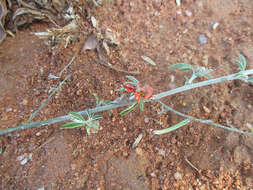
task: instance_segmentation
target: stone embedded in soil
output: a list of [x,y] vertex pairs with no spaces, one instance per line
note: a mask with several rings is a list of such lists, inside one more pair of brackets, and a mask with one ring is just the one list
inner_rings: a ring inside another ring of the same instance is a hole
[[206,44],[207,43],[207,39],[205,35],[204,34],[200,34],[199,37],[199,42],[202,44]]
[[149,118],[145,118],[144,121],[146,123],[150,122],[149,121]]
[[24,106],[28,105],[28,100],[27,99],[23,99],[22,103]]
[[174,174],[174,178],[177,180],[181,180],[182,178],[182,177],[181,173],[177,172]]
[[185,11],[186,16],[191,17],[192,16],[192,12],[188,10]]

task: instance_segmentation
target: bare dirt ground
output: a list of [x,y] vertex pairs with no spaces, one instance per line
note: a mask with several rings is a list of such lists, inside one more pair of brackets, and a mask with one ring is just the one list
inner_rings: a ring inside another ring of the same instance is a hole
[[[38,189],[43,187],[47,190],[56,189],[138,190],[179,189],[253,189],[253,136],[241,135],[205,125],[194,123],[162,136],[153,135],[152,130],[168,127],[182,120],[171,113],[156,115],[160,108],[157,104],[148,104],[143,112],[135,111],[123,117],[119,116],[120,109],[111,111],[111,115],[104,113],[100,125],[101,129],[97,134],[87,135],[86,130],[82,128],[67,130],[60,130],[61,123],[12,133],[0,136],[0,146],[2,150],[0,157],[0,189]],[[139,71],[138,80],[153,87],[155,94],[184,84],[183,74],[166,68],[171,64],[181,62],[203,66],[214,69],[214,77],[236,72],[237,67],[234,61],[240,52],[247,58],[248,68],[253,68],[253,5],[251,0],[184,0],[179,8],[174,1],[162,0],[140,0],[132,1],[117,0],[113,1],[105,1],[103,5],[88,11],[97,19],[100,30],[104,33],[108,28],[117,35],[118,45],[110,46],[111,53],[108,58],[113,66],[129,71]],[[70,78],[34,120],[44,120],[67,114],[71,111],[78,111],[95,106],[94,92],[103,100],[112,100],[120,95],[114,90],[119,88],[126,79],[124,74],[103,66],[99,63],[96,51],[88,51],[81,53],[60,79],[48,79],[50,73],[57,76],[68,63],[78,47],[79,42],[71,44],[66,48],[62,47],[54,50],[32,34],[51,28],[51,24],[42,22],[32,24],[18,32],[14,38],[8,36],[0,46],[0,129],[16,126],[26,122],[33,111],[48,97],[50,89],[55,86],[69,74],[73,74]],[[253,90],[252,85],[236,81],[197,89],[165,98],[164,102],[176,109],[193,116],[204,119],[210,119],[225,125],[232,124],[244,130],[247,124],[253,124]],[[84,21],[83,31],[96,33],[83,13],[79,15]],[[32,159],[23,166],[18,159],[20,155],[32,153]],[[158,64],[154,67],[144,62],[140,56],[148,56]],[[141,132],[144,137],[135,149],[130,147]],[[199,37],[202,33],[206,38],[206,43],[200,44]],[[85,0],[74,6],[89,7]],[[214,30],[211,25],[217,21],[220,25]]]

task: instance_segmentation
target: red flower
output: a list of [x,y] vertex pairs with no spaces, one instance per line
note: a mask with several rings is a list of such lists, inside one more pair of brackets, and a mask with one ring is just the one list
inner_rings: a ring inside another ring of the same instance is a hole
[[152,97],[153,90],[150,86],[146,85],[142,87],[139,86],[139,84],[136,88],[134,85],[130,84],[124,84],[123,87],[126,91],[130,93],[134,92],[134,98],[135,98],[137,102],[141,102],[140,101],[141,98],[148,99],[151,97]]
[[137,102],[140,102],[140,100],[142,96],[140,93],[136,92],[135,91],[134,96]]
[[144,86],[139,90],[142,92],[144,99],[149,99],[151,96],[152,98],[153,90],[149,85],[146,85]]
[[136,88],[131,84],[126,84],[122,86],[124,87],[122,88],[124,88],[128,91],[126,92],[131,92],[129,93],[134,92],[136,91]]

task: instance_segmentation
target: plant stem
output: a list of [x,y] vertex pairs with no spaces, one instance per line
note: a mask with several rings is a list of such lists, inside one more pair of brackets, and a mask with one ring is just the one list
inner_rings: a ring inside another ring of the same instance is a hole
[[[152,99],[148,100],[148,102],[153,100],[157,100],[171,95],[185,91],[196,88],[205,86],[222,82],[227,81],[229,81],[237,79],[234,74],[226,76],[225,76],[214,79],[209,80],[197,83],[187,85],[174,89],[154,95]],[[44,125],[48,125],[51,124],[68,120],[70,120],[70,116],[68,115],[64,115],[66,116],[63,116],[48,120],[29,123],[22,125],[14,127],[1,130],[0,131],[0,135],[1,135],[19,130],[30,128],[37,127]],[[90,113],[95,113],[109,110],[121,107],[127,106],[135,102],[133,101],[127,101],[129,102],[125,102],[117,104],[111,104],[94,108],[92,109],[86,109],[82,111],[78,112],[78,113],[83,115],[87,114],[87,110]],[[248,75],[253,74],[253,69],[249,70],[244,71],[244,75]]]
[[204,120],[193,117],[182,113],[176,110],[175,110],[169,106],[165,104],[159,100],[156,101],[161,104],[166,110],[161,112],[162,113],[169,111],[170,111],[187,119],[202,123],[211,125],[217,127],[231,131],[236,132],[241,134],[252,135],[253,135],[253,133],[249,132],[245,132],[236,128],[232,127],[223,126],[223,125],[215,123],[211,120]]
[[[156,99],[160,99],[171,95],[185,91],[196,88],[205,86],[222,82],[229,81],[237,79],[235,76],[237,73],[236,74],[232,74],[230,75],[217,78],[204,81],[196,83],[190,84],[177,88],[164,92],[158,94],[153,96],[155,100]],[[253,74],[253,69],[249,70],[244,71],[244,74],[247,75]]]

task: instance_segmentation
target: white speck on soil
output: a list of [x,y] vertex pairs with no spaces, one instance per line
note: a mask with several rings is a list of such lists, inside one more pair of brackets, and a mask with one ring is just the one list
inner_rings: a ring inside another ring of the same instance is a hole
[[185,11],[186,16],[191,17],[192,16],[192,12],[188,10]]
[[205,35],[204,34],[200,34],[199,37],[199,42],[202,44],[206,44],[207,43],[207,39]]
[[182,177],[181,173],[177,172],[174,174],[174,178],[177,180],[181,180],[182,178]]

